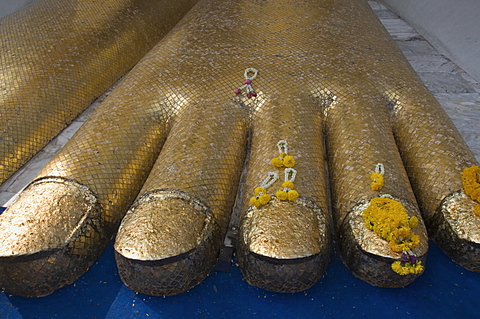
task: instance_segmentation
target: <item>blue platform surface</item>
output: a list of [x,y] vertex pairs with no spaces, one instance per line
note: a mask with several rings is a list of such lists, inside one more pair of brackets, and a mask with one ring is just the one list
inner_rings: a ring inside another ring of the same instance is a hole
[[16,319],[45,318],[90,318],[94,319],[113,318],[260,318],[379,318],[387,316],[391,318],[480,318],[480,273],[468,271],[452,262],[434,243],[430,243],[430,247],[426,272],[406,288],[380,288],[372,286],[354,277],[343,264],[337,252],[332,255],[332,261],[323,278],[311,288],[303,292],[290,294],[269,292],[249,285],[244,281],[238,267],[234,264],[229,273],[213,272],[201,284],[182,294],[168,297],[156,297],[135,293],[122,284],[117,272],[114,257],[113,245],[110,245],[91,269],[73,284],[63,288],[48,296],[39,298],[27,298],[0,293],[0,318]]

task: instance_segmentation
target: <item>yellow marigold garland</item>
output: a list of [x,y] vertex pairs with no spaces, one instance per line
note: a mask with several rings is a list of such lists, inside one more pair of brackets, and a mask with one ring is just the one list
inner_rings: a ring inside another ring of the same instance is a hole
[[267,204],[271,199],[271,196],[267,194],[266,188],[267,188],[273,184],[278,178],[278,174],[274,172],[269,172],[266,178],[260,187],[256,187],[254,191],[255,196],[251,197],[250,200],[250,204],[258,208],[262,206]]
[[[475,165],[468,168],[465,168],[462,173],[462,182],[465,194],[478,203],[480,203],[480,168]],[[476,204],[474,211],[477,216],[480,216],[480,204]]]
[[282,201],[288,200],[288,196],[287,192],[283,191],[284,190],[280,190],[275,193],[275,194],[278,199]]
[[271,159],[271,164],[278,168],[290,168],[294,167],[295,163],[295,159],[291,156],[287,154],[288,152],[288,145],[286,141],[284,140],[280,140],[277,144],[277,146],[279,150],[279,156]]
[[409,227],[405,227],[397,229],[393,232],[393,239],[389,243],[389,244],[393,251],[397,252],[406,251],[410,251],[414,248],[418,246],[420,242],[420,237],[411,231]]
[[414,263],[410,262],[396,261],[392,264],[392,270],[401,275],[418,274],[420,274],[424,269],[424,268],[421,261],[418,261]]
[[[375,197],[370,200],[370,204],[363,212],[363,219],[367,228],[373,231],[379,236],[387,241],[394,252],[403,252],[402,261],[397,261],[392,264],[392,269],[401,275],[414,274],[424,271],[421,262],[417,262],[411,250],[418,246],[421,238],[410,230],[418,225],[418,218],[414,216],[409,217],[405,209],[401,203],[393,199],[386,197]],[[403,258],[408,254],[411,258]]]
[[[285,180],[282,184],[283,189],[276,192],[276,197],[282,201],[294,201],[298,199],[299,195],[298,191],[294,190],[294,183],[297,171],[293,169],[295,162],[293,156],[288,155],[288,143],[284,140],[280,140],[277,144],[279,152],[279,156],[272,159],[271,161],[272,165],[278,168],[284,168]],[[274,172],[269,172],[267,177],[260,187],[255,188],[254,193],[256,195],[250,198],[250,204],[258,208],[269,203],[271,196],[267,194],[266,188],[272,185],[278,178],[278,174]]]
[[372,181],[371,185],[371,189],[375,191],[379,191],[384,185],[384,179],[382,174],[378,173],[372,173],[372,174],[370,177]]
[[295,190],[291,190],[287,192],[283,190],[278,190],[275,195],[278,199],[284,201],[288,200],[289,201],[294,201],[299,198],[299,193]]
[[282,168],[284,166],[283,164],[283,160],[286,155],[287,154],[282,152],[279,156],[271,159],[271,161],[272,165],[278,168]]
[[282,187],[286,188],[293,189],[294,187],[293,181],[289,180],[286,180],[286,181],[282,183]]
[[297,171],[292,168],[287,168],[284,170],[285,174],[285,180],[282,184],[283,189],[276,192],[276,197],[280,200],[284,201],[286,200],[294,202],[299,196],[299,194],[296,190],[292,189],[294,188],[294,184],[293,182],[295,179]]
[[295,190],[291,190],[287,193],[288,197],[288,200],[292,202],[297,200],[299,196],[299,193]]
[[286,155],[283,159],[283,163],[284,167],[289,168],[290,168],[294,167],[295,163],[295,161],[293,157],[294,156]]
[[384,168],[383,164],[379,163],[378,163],[375,168],[375,172],[371,174],[370,178],[372,181],[371,185],[371,189],[375,191],[379,191],[384,185]]
[[255,192],[255,196],[250,198],[250,203],[253,205],[258,208],[259,207],[265,205],[269,202],[271,198],[270,195],[266,194],[266,189],[261,187],[257,187],[254,191]]

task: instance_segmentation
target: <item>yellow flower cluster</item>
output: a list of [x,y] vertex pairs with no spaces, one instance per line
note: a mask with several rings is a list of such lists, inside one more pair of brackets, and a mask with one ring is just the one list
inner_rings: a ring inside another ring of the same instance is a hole
[[[288,144],[286,140],[280,140],[277,144],[279,151],[279,156],[271,160],[272,165],[278,168],[284,168],[285,180],[282,184],[283,189],[276,192],[276,196],[279,200],[286,201],[297,201],[299,194],[294,188],[293,182],[297,172],[292,168],[295,164],[294,157],[287,154],[288,150]],[[269,203],[271,197],[267,194],[266,189],[274,183],[278,178],[277,172],[269,172],[266,180],[259,187],[255,188],[255,196],[250,198],[250,204],[258,208]]]
[[280,190],[276,192],[276,196],[279,200],[283,200],[294,201],[299,197],[299,193],[295,190],[294,191],[294,186],[293,182],[289,181],[284,181],[286,182],[282,183],[282,187],[284,187],[284,190]]
[[391,266],[393,271],[401,275],[417,274],[421,273],[424,269],[423,264],[422,266],[421,261],[414,263],[406,262],[408,263],[403,263],[400,261],[395,261]]
[[[477,166],[473,166],[464,169],[462,173],[462,182],[465,193],[468,196],[478,203],[480,202],[480,168]],[[480,216],[480,204],[476,204],[474,211],[476,215]]]
[[291,168],[295,165],[295,161],[293,157],[289,155],[284,152],[281,152],[278,157],[271,159],[271,162],[275,167],[280,168],[286,167],[287,168]]
[[371,174],[370,178],[372,181],[371,185],[371,189],[375,191],[379,191],[384,185],[384,178],[383,174],[376,172],[375,172]]
[[409,218],[408,214],[402,204],[396,200],[385,197],[376,197],[370,200],[370,205],[363,211],[363,219],[367,228],[373,231],[382,238],[389,242],[391,249],[396,252],[407,251],[411,250],[419,245],[420,237],[411,231],[418,223],[418,218],[414,216]]
[[270,201],[271,197],[266,193],[266,189],[261,187],[258,187],[254,189],[255,196],[251,197],[250,200],[251,205],[252,205],[258,208],[261,206],[265,205]]

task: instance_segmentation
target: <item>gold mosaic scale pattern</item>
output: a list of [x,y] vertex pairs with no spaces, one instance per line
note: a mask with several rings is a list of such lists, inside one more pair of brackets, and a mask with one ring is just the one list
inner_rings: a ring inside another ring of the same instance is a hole
[[[120,276],[125,284],[135,291],[151,295],[170,295],[177,294],[189,289],[203,280],[214,266],[225,234],[238,185],[247,144],[247,124],[246,110],[241,106],[219,100],[214,96],[204,99],[201,105],[193,105],[185,111],[174,125],[156,162],[135,203],[122,221],[115,243],[116,259]],[[231,95],[231,89],[226,87],[226,96]]]
[[[260,40],[251,33],[256,28],[245,25],[245,18],[255,12],[257,5],[250,3],[244,7],[232,2],[205,2],[199,6],[170,33],[169,37],[148,54],[105,101],[58,155],[49,163],[39,176],[53,175],[75,180],[89,187],[98,197],[107,225],[115,225],[123,214],[145,178],[158,153],[157,148],[165,137],[165,133],[162,129],[174,115],[189,107],[204,96],[214,97],[219,101],[232,101],[233,90],[244,83],[243,72],[246,65],[256,67],[270,76],[264,78],[260,76],[255,80],[254,87],[265,87],[273,97],[292,88],[284,79],[289,79],[291,68],[278,69],[274,64],[277,59],[284,60],[282,51],[291,49],[294,44],[291,38],[288,46],[283,39],[272,37],[270,25],[281,16],[286,16],[291,8],[285,8],[281,3],[276,9],[282,11],[272,14]],[[231,21],[238,21],[234,24],[224,25],[215,22],[221,12],[229,12]],[[252,16],[258,24],[265,25],[263,16],[271,14],[265,11],[263,15]],[[273,41],[271,46],[260,48],[257,41]],[[87,245],[97,245],[94,241],[83,238]],[[269,47],[268,59],[264,58],[264,49]],[[46,206],[53,200],[45,197]],[[238,51],[238,39],[242,49]],[[269,4],[266,9],[274,10]],[[244,98],[246,104],[251,100]],[[227,88],[223,92],[218,88]],[[33,283],[35,278],[28,278]]]
[[473,165],[479,165],[471,151],[463,140],[451,121],[438,103],[431,95],[424,93],[416,86],[407,88],[413,94],[407,98],[399,98],[394,94],[389,94],[391,108],[391,117],[397,142],[426,224],[430,236],[453,261],[470,270],[480,271],[480,218],[474,212],[475,202],[464,193],[461,176],[464,169]]
[[74,1],[70,0],[41,0],[24,9],[0,20],[0,105],[2,109],[0,140],[0,183],[2,183],[39,151],[99,96],[129,70],[170,30],[196,1],[190,0],[182,0],[172,4],[168,1],[132,0],[110,0],[99,3],[87,0]]
[[[282,292],[294,292],[304,290],[312,286],[322,277],[330,259],[333,225],[327,209],[325,153],[323,142],[321,110],[306,92],[298,88],[292,82],[274,83],[279,92],[278,96],[263,94],[263,90],[270,92],[269,88],[262,87],[262,94],[251,104],[254,110],[252,116],[252,142],[244,193],[243,213],[237,245],[237,253],[239,265],[245,278],[250,284],[270,290]],[[294,202],[283,202],[273,198],[270,203],[259,208],[254,207],[248,202],[254,194],[254,189],[260,186],[269,172],[276,172],[280,178],[266,190],[272,196],[279,190],[283,190],[284,170],[273,166],[269,160],[280,155],[276,144],[280,139],[288,142],[288,154],[294,157],[296,163],[293,168],[297,171],[294,185],[301,197]]]
[[[11,293],[28,297],[35,297],[50,294],[55,290],[71,283],[83,273],[93,264],[105,247],[109,240],[112,232],[105,223],[101,213],[101,208],[95,195],[86,187],[73,181],[54,177],[39,178],[24,190],[17,201],[8,209],[2,215],[0,230],[2,242],[0,254],[0,279],[1,287]],[[51,200],[46,206],[45,199]]]
[[[338,96],[345,100],[360,95],[371,95],[371,102],[383,98],[388,106],[390,96],[398,96],[399,101],[417,98],[409,96],[411,92],[430,96],[366,3],[362,1],[346,0],[341,2],[321,1],[278,1],[274,3],[246,1],[218,1],[200,2],[155,49],[150,52],[111,94],[40,176],[56,176],[88,186],[97,196],[106,225],[117,225],[146,178],[158,154],[172,121],[186,109],[214,98],[222,105],[229,103],[243,105],[251,109],[253,122],[260,120],[263,110],[273,110],[280,103],[277,119],[281,119],[284,111],[287,121],[293,119],[289,114],[303,108],[308,111],[312,108],[305,97],[310,95],[322,105]],[[318,177],[313,184],[308,182],[308,173],[297,184],[302,196],[310,196],[317,205],[310,205],[310,201],[298,201],[316,212],[324,195],[316,183],[323,183]],[[233,90],[243,84],[243,72],[246,67],[255,67],[261,72],[253,82],[253,87],[259,93],[257,98],[234,97]],[[256,171],[246,191],[259,181],[259,171],[266,167],[280,137],[276,136],[269,141],[268,157],[253,154],[249,169]],[[265,289],[278,289],[271,273],[265,273]],[[316,128],[310,121],[309,127],[292,127],[298,133],[306,132],[309,139]],[[358,196],[353,192],[342,197],[342,201],[353,207]],[[268,132],[282,124],[271,121],[268,130],[253,126],[252,131]],[[34,286],[41,280],[30,270],[30,276],[26,282]],[[293,285],[282,286],[283,291],[299,289],[296,285],[303,278],[296,278]],[[99,245],[85,237],[81,237],[86,246]],[[50,198],[43,198],[46,207],[55,201]],[[57,274],[53,266],[48,273],[53,279]],[[320,146],[313,142],[313,151],[317,153]],[[255,158],[265,161],[255,167]],[[294,147],[301,137],[289,143]],[[293,154],[302,157],[303,150]],[[184,276],[171,272],[170,276]],[[418,86],[423,88],[411,90]]]
[[[393,136],[384,100],[368,92],[357,94],[344,92],[331,92],[336,98],[326,106],[326,128],[329,169],[331,174],[333,207],[340,252],[344,262],[354,275],[375,286],[390,287],[402,287],[412,282],[418,275],[400,276],[391,269],[392,262],[400,259],[401,254],[392,251],[387,241],[381,239],[372,231],[366,228],[361,214],[372,198],[387,194],[401,202],[406,209],[409,216],[417,216],[421,223],[411,230],[420,236],[420,245],[413,250],[419,261],[425,262],[428,246],[428,236],[424,225],[411,187]],[[384,178],[385,184],[380,191],[372,191],[370,175],[375,171],[376,163],[382,163],[385,171]]]
[[[122,217],[142,186],[159,152],[167,133],[167,121],[175,111],[162,106],[162,96],[158,97],[145,82],[136,87],[140,79],[133,77],[119,85],[119,89],[79,131],[76,135],[33,181],[29,188],[35,189],[38,183],[48,183],[43,177],[56,177],[48,192],[24,192],[17,201],[0,216],[1,229],[14,229],[19,226],[17,219],[7,216],[24,215],[26,220],[35,219],[46,221],[43,225],[31,225],[31,229],[41,227],[50,244],[45,246],[40,245],[40,239],[22,235],[31,233],[28,223],[23,230],[23,234],[14,234],[12,240],[18,242],[17,246],[36,247],[31,250],[2,248],[0,286],[11,293],[27,296],[38,296],[48,294],[78,278],[94,262],[117,229]],[[72,7],[72,3],[67,1],[55,1],[60,6],[70,4],[70,10],[76,9],[81,16],[103,17],[104,23],[94,20],[83,29],[79,29],[80,34],[93,32],[88,28],[94,26],[101,32],[117,34],[116,18],[122,22],[121,37],[93,39],[85,52],[80,52],[79,59],[88,59],[93,53],[88,51],[101,43],[110,44],[113,49],[103,48],[86,71],[77,70],[72,74],[66,73],[61,83],[76,80],[77,73],[87,75],[79,83],[86,83],[91,90],[101,85],[95,81],[121,66],[125,73],[160,36],[173,27],[185,12],[193,5],[194,1],[181,1],[171,5],[162,5],[162,1],[127,1],[105,3],[101,6],[85,6],[91,2],[75,2],[79,7]],[[93,194],[97,199],[94,203],[89,201],[81,205],[76,202],[66,200],[61,211],[64,220],[78,216],[83,216],[76,225],[61,223],[55,206],[63,197],[78,193]],[[61,184],[69,184],[70,180],[81,188],[71,194],[63,192]],[[42,19],[55,20],[59,12],[46,10],[48,14],[40,10]],[[73,29],[69,35],[77,46],[90,43],[84,39],[76,38]],[[67,236],[73,231],[72,227],[80,229],[80,233],[73,237],[53,239],[61,234]],[[51,127],[55,115],[33,128]],[[24,19],[28,18],[27,12],[32,12],[32,21],[36,21],[36,7],[28,7]],[[23,90],[17,99],[29,99],[33,95]],[[103,71],[101,77],[97,74],[101,68],[96,68],[96,64],[105,64],[108,71]],[[46,75],[53,79],[59,77],[54,68]],[[75,95],[62,91],[62,99],[68,99]],[[104,85],[104,90],[119,77],[121,73]],[[104,11],[122,15],[110,17],[103,15]],[[54,60],[61,62],[67,58],[55,55]],[[67,34],[51,31],[61,39]],[[136,27],[135,24],[148,24],[147,28]],[[158,72],[153,70],[150,77],[157,78]],[[100,225],[92,229],[86,226],[92,223]],[[9,233],[2,231],[2,243]],[[35,131],[35,136],[42,136],[40,131]],[[116,53],[112,56],[105,54],[111,51]],[[108,130],[112,135],[102,135]],[[38,29],[32,27],[32,35]],[[29,120],[37,117],[29,114]],[[45,5],[42,0],[37,6]],[[159,16],[164,19],[158,24]],[[64,21],[61,25],[70,25]],[[100,59],[103,53],[106,59]],[[29,110],[35,109],[31,104]],[[93,209],[97,213],[89,213]]]

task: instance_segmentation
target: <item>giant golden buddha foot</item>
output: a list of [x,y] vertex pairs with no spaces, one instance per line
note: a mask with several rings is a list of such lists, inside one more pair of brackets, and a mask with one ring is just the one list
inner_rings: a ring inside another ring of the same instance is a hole
[[[0,217],[0,286],[10,293],[26,296],[43,296],[71,283],[84,273],[97,258],[115,233],[124,214],[140,189],[157,157],[168,130],[168,121],[178,110],[160,106],[162,97],[156,92],[151,92],[148,78],[138,86],[139,80],[134,76],[120,84],[112,98],[105,101],[99,109],[64,148],[43,170],[18,198]],[[136,61],[129,56],[143,54],[149,41],[142,40],[145,34],[150,39],[156,39],[178,20],[188,8],[187,2],[180,1],[164,10],[153,11],[162,7],[160,2],[154,1],[150,4],[142,2],[118,1],[100,8],[82,7],[90,2],[69,2],[71,15],[97,15],[109,20],[103,23],[93,21],[91,27],[97,27],[106,33],[111,33],[103,24],[121,20],[126,25],[121,34],[127,38],[116,38],[102,43],[107,45],[96,56],[86,48],[80,57],[92,63],[86,70],[88,76],[79,81],[91,84],[90,89],[96,89],[101,84],[94,82],[107,76],[119,67],[125,71]],[[161,24],[160,29],[150,27],[154,22],[134,19],[135,23],[147,23],[149,28],[139,30],[122,17],[104,15],[102,10],[131,14],[129,10],[141,14],[141,7],[146,17],[155,16],[155,11],[164,16],[166,24]],[[39,117],[28,115],[29,119],[37,120],[44,117],[42,100],[34,97],[21,86],[20,95],[14,98],[21,114],[36,108],[29,106],[23,109],[22,99],[39,103]],[[58,120],[50,111],[45,120],[27,127],[38,141],[43,133],[34,130],[51,126],[51,119]],[[74,93],[46,90],[65,101],[86,93],[81,90]],[[49,83],[54,80],[63,83],[57,72],[56,66],[52,66],[45,75]],[[45,63],[63,63],[64,57],[46,55]],[[127,51],[129,58],[125,61],[116,55],[111,59],[111,50],[117,53],[117,46],[120,51]],[[8,133],[14,134],[19,141],[26,137],[5,123]],[[66,113],[63,102],[55,106],[61,114]],[[78,32],[90,36],[90,24],[86,24],[86,29]],[[63,76],[72,81],[78,78],[68,72]],[[53,35],[64,38],[66,34],[51,31]],[[75,89],[84,88],[84,85],[72,84]],[[26,29],[35,36],[36,28]],[[149,77],[157,77],[157,72],[153,70]],[[83,38],[76,43],[80,46],[85,44]],[[102,81],[104,88],[113,82]],[[28,51],[36,52],[34,47],[26,47]],[[10,123],[11,119],[7,116],[1,118]],[[134,44],[135,50],[125,47]],[[40,1],[39,6],[50,2]],[[83,24],[73,25],[74,30]],[[20,76],[12,81],[23,80]],[[56,14],[47,10],[51,16]]]
[[[443,205],[435,214],[450,214],[454,227],[442,222],[438,232],[427,210],[422,212],[440,244],[444,239],[460,255],[474,247],[475,235],[462,235],[475,224],[476,171],[465,173],[462,191],[461,171],[476,162],[453,127],[440,134],[442,123],[450,124],[365,2],[360,0],[263,1],[201,0],[161,42],[150,51],[111,93],[79,131],[0,218],[0,284],[7,292],[31,296],[46,294],[80,276],[96,258],[129,209],[115,244],[119,273],[128,286],[145,293],[164,295],[182,292],[200,282],[212,268],[227,223],[244,158],[248,153],[241,222],[237,248],[239,265],[248,283],[273,291],[291,292],[309,288],[323,275],[331,248],[331,218],[327,209],[325,158],[322,133],[326,135],[334,215],[344,262],[359,277],[375,285],[396,287],[408,284],[422,272],[427,249],[425,229],[402,165],[402,158],[423,209]],[[451,193],[462,194],[465,205],[448,205]],[[242,152],[247,128],[251,131],[251,149]],[[424,111],[434,130],[416,120]],[[469,254],[466,259],[476,264],[476,255]],[[454,146],[444,146],[451,140]]]
[[221,105],[213,98],[210,103],[206,102],[201,105],[193,105],[183,113],[174,125],[162,150],[138,198],[122,221],[115,243],[116,259],[121,279],[133,290],[152,295],[169,295],[181,293],[202,281],[214,267],[226,231],[238,184],[246,147],[246,123],[245,108],[229,103]]
[[89,105],[137,63],[182,17],[193,5],[197,0],[164,1],[138,0],[109,0],[98,3],[86,0],[40,0],[25,9],[8,16],[0,20],[0,105],[2,112],[0,119],[0,183],[2,183],[39,151]]
[[333,199],[337,234],[342,259],[354,275],[376,286],[389,287],[399,287],[407,285],[423,272],[428,246],[428,236],[398,151],[389,122],[384,100],[374,94],[357,94],[331,90],[324,93],[326,130]]
[[470,270],[480,271],[480,167],[474,156],[459,134],[451,121],[441,108],[437,101],[430,94],[422,94],[418,86],[408,88],[413,96],[399,96],[397,91],[390,90],[387,94],[390,104],[391,117],[397,143],[402,154],[403,160],[420,207],[430,236],[449,256],[453,261]]
[[328,214],[326,188],[326,173],[323,140],[323,129],[320,109],[307,93],[290,83],[282,88],[287,91],[278,97],[272,96],[266,102],[263,95],[259,97],[258,106],[253,113],[253,130],[247,177],[244,187],[243,211],[237,247],[238,262],[244,276],[248,283],[266,289],[281,292],[294,292],[304,290],[312,286],[322,277],[330,259],[333,226],[331,218]]

